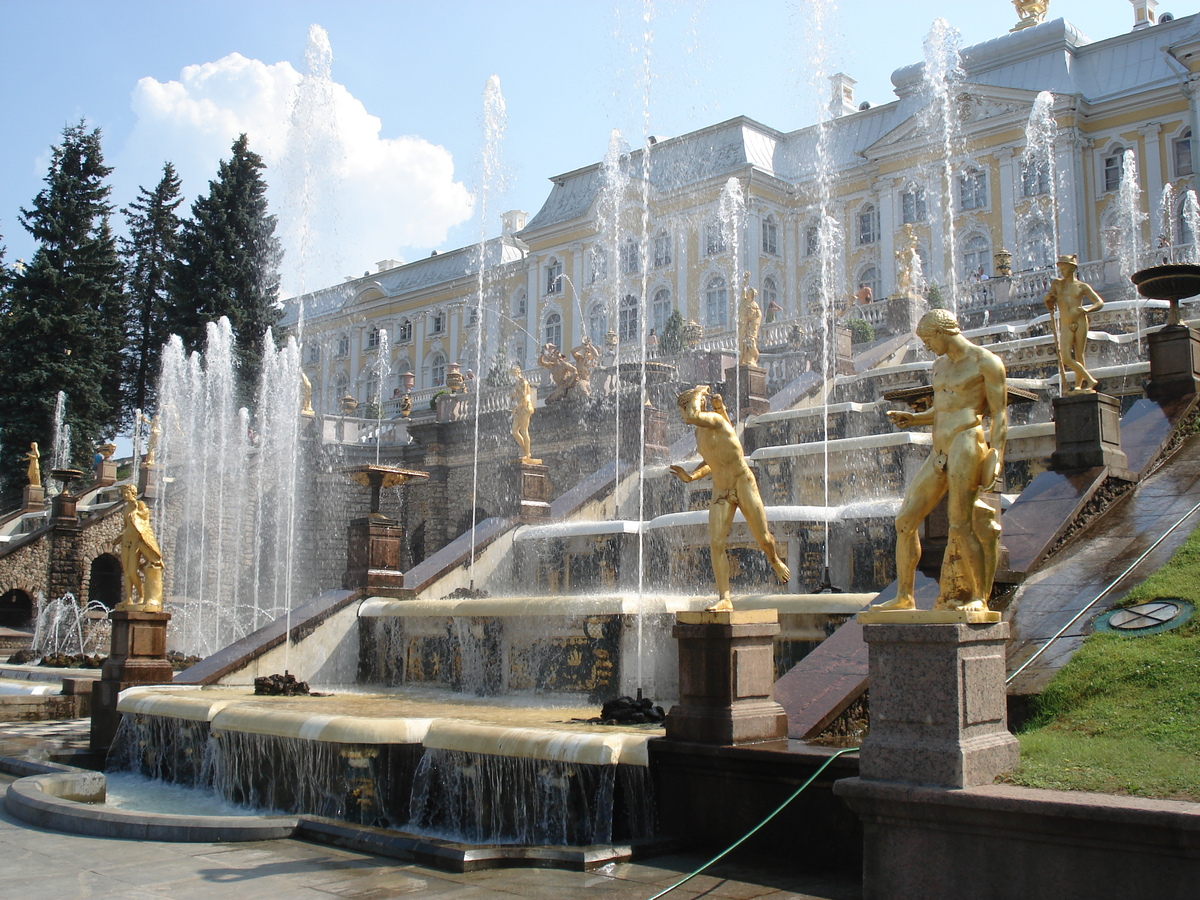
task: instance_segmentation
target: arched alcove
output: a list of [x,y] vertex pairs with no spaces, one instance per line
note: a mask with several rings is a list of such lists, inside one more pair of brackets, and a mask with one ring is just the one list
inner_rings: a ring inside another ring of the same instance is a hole
[[106,553],[95,558],[91,563],[88,593],[88,601],[100,601],[106,608],[111,609],[121,602],[122,574],[120,562],[114,554]]

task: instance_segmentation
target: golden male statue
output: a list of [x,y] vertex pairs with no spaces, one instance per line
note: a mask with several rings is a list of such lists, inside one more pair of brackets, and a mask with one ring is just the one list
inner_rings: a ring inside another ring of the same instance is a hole
[[703,462],[690,473],[678,465],[670,465],[670,471],[683,482],[689,483],[711,474],[714,483],[709,513],[709,533],[712,564],[718,592],[718,601],[707,609],[711,611],[733,610],[730,598],[730,566],[726,551],[726,543],[736,510],[741,509],[751,533],[766,556],[781,583],[790,581],[790,570],[779,556],[776,544],[769,530],[766,514],[754,475],[746,461],[740,441],[719,394],[710,394],[708,386],[699,386],[679,395],[677,401],[684,423],[695,426],[697,448]]
[[756,290],[749,285],[749,272],[745,272],[743,278],[742,297],[739,312],[739,326],[740,336],[739,361],[741,365],[757,367],[759,363],[758,335],[762,318],[762,311],[756,300]]
[[[1076,279],[1077,257],[1072,254],[1058,256],[1057,265],[1061,277],[1053,280],[1043,302],[1051,315],[1050,321],[1062,372],[1062,367],[1069,369],[1075,374],[1075,385],[1071,392],[1094,392],[1098,382],[1085,367],[1086,346],[1089,323],[1088,314],[1099,311],[1105,303],[1090,285]],[[1066,392],[1065,377],[1061,389]],[[1056,311],[1058,319],[1057,328],[1055,324]],[[1091,306],[1083,305],[1090,299]]]
[[[125,503],[123,532],[113,543],[119,551],[123,575],[123,601],[115,608],[122,611],[162,611],[163,561],[161,551],[151,528],[149,510],[145,503],[139,500],[134,486],[126,483],[120,490]],[[139,599],[134,600],[135,591]]]
[[[933,450],[909,486],[896,520],[897,596],[873,609],[914,609],[915,570],[921,553],[918,526],[944,496],[948,495],[949,537],[939,582],[938,610],[986,610],[995,571],[999,536],[994,510],[978,499],[981,491],[991,490],[1001,473],[1007,432],[1007,393],[1005,367],[999,356],[971,343],[962,335],[953,314],[936,308],[922,317],[915,333],[937,357],[932,369],[934,397],[932,408],[920,413],[889,411],[888,415],[898,428],[932,425]],[[990,417],[990,433],[985,434],[982,417]]]
[[529,431],[530,421],[535,409],[535,402],[530,384],[524,377],[521,367],[514,365],[511,370],[515,383],[511,397],[514,403],[512,410],[512,436],[521,451],[521,460],[531,460],[531,439]]

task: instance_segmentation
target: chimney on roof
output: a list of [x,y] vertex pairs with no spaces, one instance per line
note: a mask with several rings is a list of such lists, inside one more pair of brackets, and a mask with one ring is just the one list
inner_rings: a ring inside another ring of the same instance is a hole
[[502,231],[503,235],[511,235],[525,228],[528,220],[528,213],[518,210],[511,210],[502,214]]
[[829,76],[832,88],[832,92],[829,107],[831,114],[835,118],[858,111],[858,108],[854,101],[854,86],[857,82],[842,72]]
[[387,259],[376,262],[376,269],[377,273],[381,273],[390,269],[398,267],[403,264],[401,261],[393,259]]
[[1134,9],[1135,19],[1133,30],[1137,31],[1157,24],[1158,20],[1158,0],[1129,0]]

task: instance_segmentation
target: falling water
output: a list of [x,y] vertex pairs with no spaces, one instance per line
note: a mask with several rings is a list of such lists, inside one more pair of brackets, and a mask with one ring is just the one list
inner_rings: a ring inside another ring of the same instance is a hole
[[[1041,91],[1035,99],[1026,127],[1026,147],[1022,155],[1022,191],[1030,200],[1027,207],[1020,213],[1020,229],[1028,252],[1033,253],[1033,237],[1038,233],[1040,224],[1050,228],[1051,242],[1048,255],[1050,260],[1056,259],[1059,252],[1058,189],[1055,154],[1054,150],[1058,130],[1053,111],[1054,95],[1048,91]],[[1024,264],[1030,268],[1043,264],[1043,260],[1025,259]],[[1044,179],[1046,191],[1041,190]]]
[[1198,203],[1196,191],[1188,190],[1185,195],[1183,203],[1183,220],[1189,233],[1191,242],[1189,263],[1200,264],[1200,203]]
[[[499,77],[494,74],[487,81],[483,95],[483,119],[484,139],[481,166],[480,202],[481,206],[477,274],[475,341],[475,372],[481,376],[484,371],[484,346],[489,321],[486,286],[486,231],[488,220],[488,201],[502,179],[500,159],[500,149],[507,122],[506,105],[501,91]],[[481,402],[480,387],[476,384],[473,400],[473,449],[471,517],[472,551],[470,557],[470,586],[474,588],[477,514]]]
[[923,115],[927,129],[940,137],[942,196],[938,207],[942,216],[943,238],[942,260],[948,268],[943,270],[942,281],[948,286],[950,309],[956,316],[958,309],[958,271],[956,263],[954,180],[954,160],[962,154],[962,133],[956,106],[959,86],[964,77],[959,49],[960,34],[943,19],[937,18],[924,42],[924,88],[928,100]]

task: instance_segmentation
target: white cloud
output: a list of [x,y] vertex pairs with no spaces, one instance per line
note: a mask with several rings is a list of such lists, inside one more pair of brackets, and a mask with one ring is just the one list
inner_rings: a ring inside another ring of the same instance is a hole
[[382,124],[343,86],[328,79],[328,44],[320,45],[324,35],[315,33],[317,51],[325,54],[314,66],[313,45],[309,54],[310,73],[304,76],[286,62],[268,64],[233,53],[215,62],[185,67],[176,81],[139,80],[131,100],[138,121],[117,160],[117,174],[152,187],[165,160],[173,161],[183,180],[187,204],[204,191],[238,133],[247,132],[251,148],[264,157],[271,209],[281,219],[277,233],[285,244],[284,295],[329,285],[373,267],[374,262],[441,244],[450,228],[471,218],[473,199],[463,184],[454,180],[453,160],[448,150],[416,136],[382,138]]

